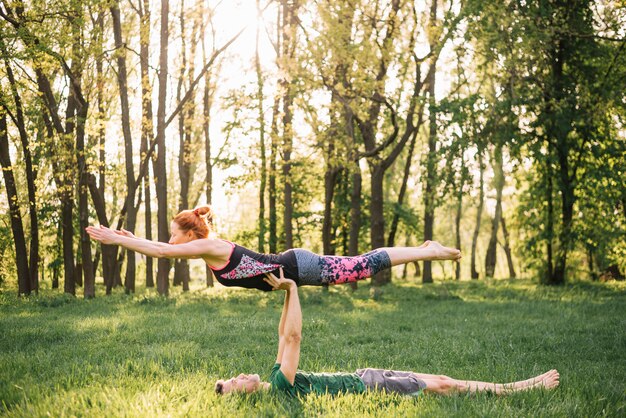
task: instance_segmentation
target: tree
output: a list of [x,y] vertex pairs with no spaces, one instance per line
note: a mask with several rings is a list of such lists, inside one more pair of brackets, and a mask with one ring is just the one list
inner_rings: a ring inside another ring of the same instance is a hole
[[11,225],[15,246],[15,254],[18,278],[18,294],[29,295],[31,292],[31,284],[23,225],[18,202],[18,198],[12,166],[10,159],[9,150],[7,119],[7,114],[5,109],[0,109],[0,163],[2,168],[9,205],[10,211]]

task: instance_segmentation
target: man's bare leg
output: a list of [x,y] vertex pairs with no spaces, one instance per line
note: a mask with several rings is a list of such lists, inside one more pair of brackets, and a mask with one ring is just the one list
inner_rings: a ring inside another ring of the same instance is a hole
[[460,250],[453,248],[444,246],[435,241],[425,241],[423,244],[417,247],[385,247],[379,249],[386,251],[389,256],[392,266],[418,261],[427,260],[458,260],[461,258],[461,254]]
[[432,392],[440,394],[449,394],[457,392],[468,392],[473,393],[487,391],[500,395],[529,389],[542,388],[551,389],[559,385],[559,373],[555,370],[551,370],[543,374],[530,379],[504,384],[487,382],[458,380],[446,376],[415,374],[426,383],[426,392]]

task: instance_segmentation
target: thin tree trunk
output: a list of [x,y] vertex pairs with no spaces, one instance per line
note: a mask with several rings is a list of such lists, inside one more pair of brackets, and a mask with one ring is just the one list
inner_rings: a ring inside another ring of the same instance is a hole
[[277,187],[276,183],[277,171],[278,145],[278,126],[277,122],[279,111],[280,98],[277,95],[274,100],[271,133],[269,172],[268,204],[269,214],[269,223],[268,227],[269,231],[269,239],[268,241],[270,253],[276,253],[278,244],[277,227]]
[[485,275],[489,278],[493,278],[497,261],[497,237],[499,226],[501,222],[502,212],[502,191],[505,183],[503,167],[502,150],[502,145],[496,144],[494,151],[494,161],[493,165],[494,171],[494,185],[496,189],[496,205],[494,217],[492,221],[491,235],[487,250],[485,262]]
[[335,236],[333,232],[333,218],[332,211],[335,188],[337,183],[338,171],[334,154],[334,135],[331,134],[327,141],[329,141],[326,151],[325,164],[326,166],[324,176],[324,207],[322,231],[323,254],[331,255],[335,255]]
[[479,171],[479,200],[476,218],[476,223],[472,239],[471,258],[471,278],[475,280],[479,278],[479,274],[476,268],[476,255],[477,243],[480,230],[484,201],[484,172],[483,151],[479,147],[478,151]]
[[[293,146],[293,115],[292,111],[294,95],[294,87],[290,79],[283,78],[280,83],[283,94],[283,114],[282,123],[283,127],[282,160],[282,170],[284,186],[283,191],[283,196],[284,212],[283,216],[284,248],[287,249],[293,248],[293,212],[291,170],[291,157]],[[282,32],[283,44],[283,50],[282,59],[292,61],[295,59],[297,21],[296,10],[298,6],[297,1],[282,0],[283,16]],[[282,71],[288,71],[286,67]]]
[[[397,201],[397,206],[400,207],[404,204],[404,198],[406,193],[410,172],[417,135],[417,129],[413,134],[411,141],[408,148],[408,153],[404,169],[403,178]],[[394,214],[390,228],[388,237],[387,246],[391,247],[395,246],[395,237],[399,223],[399,215],[397,211],[394,211]]]
[[[436,171],[437,153],[437,117],[435,109],[436,101],[435,96],[436,74],[436,57],[433,57],[429,75],[428,87],[429,105],[429,124],[428,147],[426,181],[424,197],[424,240],[432,240],[434,223],[436,183],[437,175]],[[422,279],[423,283],[433,283],[431,261],[424,261]],[[430,16],[431,26],[436,25],[437,15],[437,0],[433,0],[431,5]],[[431,44],[431,50],[433,49]]]
[[[259,46],[260,34],[260,24],[257,24],[255,42],[255,69],[257,77],[258,112],[259,134],[260,156],[260,179],[259,202],[259,221],[258,244],[258,251],[262,253],[265,251],[266,219],[265,218],[265,195],[267,184],[267,170],[265,138],[264,96],[264,80],[260,60]],[[257,15],[261,16],[260,0],[256,0],[256,5]]]
[[[213,165],[210,132],[210,125],[212,102],[212,97],[211,88],[212,83],[211,79],[212,75],[212,71],[207,71],[204,76],[203,103],[203,122],[202,126],[205,144],[205,162],[206,176],[205,193],[207,204],[212,204],[212,197]],[[212,270],[207,265],[205,268],[205,279],[207,287],[214,287],[214,278]],[[206,28],[203,24],[202,29],[202,52],[203,62],[206,62],[206,48],[205,37]]]
[[502,227],[504,238],[504,245],[503,247],[506,255],[509,272],[509,278],[516,278],[516,274],[512,258],[510,245],[509,240],[509,234],[506,225],[504,216],[502,215],[501,219]]
[[[161,242],[168,242],[169,219],[167,211],[167,185],[166,168],[165,127],[165,110],[167,93],[168,57],[168,43],[169,33],[168,29],[169,17],[169,0],[161,0],[161,26],[160,35],[159,86],[157,117],[157,143],[158,151],[155,166],[155,174],[156,190],[158,205],[158,240]],[[169,276],[170,264],[169,259],[164,258],[160,258],[158,262],[157,285],[157,290],[160,295],[168,296],[169,291]]]
[[81,251],[81,268],[78,272],[83,271],[84,283],[84,298],[90,299],[95,297],[95,280],[93,264],[91,253],[91,242],[86,230],[89,225],[88,196],[88,168],[86,162],[84,146],[85,144],[85,124],[87,119],[88,107],[87,103],[82,103],[78,109],[77,114],[76,139],[77,160],[78,164],[79,188],[78,194],[79,200],[79,221],[80,231],[79,235]]
[[17,273],[18,277],[18,295],[29,295],[32,291],[24,231],[18,201],[17,190],[13,173],[13,168],[10,159],[6,113],[1,109],[0,120],[0,160],[8,199],[11,222],[11,226],[15,247]]
[[[277,253],[278,239],[277,223],[278,219],[277,206],[277,194],[278,192],[276,182],[277,177],[278,145],[279,132],[278,131],[278,121],[280,109],[280,91],[275,95],[272,110],[272,117],[270,139],[271,137],[270,150],[268,197],[269,223],[268,227],[269,231],[269,237],[268,241],[270,253]],[[276,40],[275,49],[277,53],[276,61],[279,62],[281,58],[282,48],[283,7],[280,6],[276,8],[277,13],[276,22]]]
[[[385,170],[382,165],[370,164],[371,170],[371,192],[370,215],[371,219],[370,232],[371,242],[372,248],[379,248],[385,246],[385,240],[384,233],[385,229],[384,208],[383,202],[384,190],[384,178]],[[373,278],[373,282],[377,285],[382,285],[391,282],[391,274],[389,268],[377,274]]]
[[547,168],[546,173],[547,185],[546,190],[547,210],[546,235],[547,245],[546,243],[547,259],[547,269],[544,280],[545,283],[551,283],[553,275],[553,244],[552,242],[554,233],[553,218],[553,197],[552,174],[550,159],[548,154],[546,162]]
[[[190,136],[188,118],[194,114],[190,114],[189,107],[193,105],[193,96],[179,114],[179,150],[178,167],[180,183],[180,187],[179,212],[189,208],[188,196],[189,194],[189,185],[191,173],[190,160]],[[187,62],[187,43],[185,25],[185,1],[181,0],[180,7],[181,53],[182,62],[181,63],[176,95],[178,103],[181,101],[181,93],[188,64],[190,67],[189,71],[193,74],[193,57],[190,57],[189,64]],[[174,275],[173,286],[183,285],[183,290],[188,290],[189,274],[189,266],[186,259],[176,259],[174,262]]]
[[[98,172],[98,183],[96,184],[96,176],[88,172],[87,179],[87,183],[99,224],[109,227],[108,215],[105,206],[105,169],[106,165],[105,140],[105,124],[99,124],[97,137],[99,153]],[[102,272],[106,295],[110,295],[114,283],[116,272],[117,246],[101,245],[102,268]],[[106,118],[104,105],[104,79],[103,64],[101,55],[96,55],[96,80],[97,86],[96,93],[96,97],[98,113],[97,120],[103,120]],[[97,41],[102,50],[102,35],[104,31],[104,12],[99,12],[96,23],[99,29]],[[97,261],[94,261],[94,273],[97,267]]]
[[[153,137],[153,125],[152,92],[149,74],[149,54],[150,32],[151,27],[150,22],[150,0],[143,0],[143,9],[140,9],[140,60],[142,103],[142,115],[140,152],[142,160],[146,164],[149,139]],[[146,175],[144,176],[143,183],[145,199],[145,227],[146,239],[152,240],[152,214],[151,201],[150,178],[149,168],[146,168]],[[154,287],[154,258],[146,256],[146,287]]]
[[[436,124],[435,101],[434,95],[435,89],[435,72],[433,72],[431,82],[429,85],[429,124],[428,151],[426,167],[426,182],[424,196],[424,241],[433,239],[434,218],[435,204],[434,199],[436,184],[436,161],[437,157]],[[431,261],[424,261],[422,279],[423,283],[433,283],[432,272],[432,265]]]
[[[126,227],[129,231],[134,232],[136,224],[136,215],[134,207],[135,195],[136,188],[133,161],[133,155],[132,138],[130,124],[130,113],[128,95],[127,75],[125,53],[125,49],[123,44],[119,4],[116,0],[110,8],[112,17],[118,69],[117,76],[120,97],[122,130],[124,138],[125,163],[127,187],[126,206]],[[136,269],[135,252],[127,250],[126,276],[124,281],[125,291],[129,293],[135,292],[135,275]]]
[[[465,182],[465,174],[464,167],[465,163],[464,158],[464,150],[462,147],[460,152],[461,164],[461,171],[459,184],[458,188],[457,199],[457,208],[455,218],[455,222],[456,248],[461,250],[461,234],[460,227],[462,215],[463,205],[463,189]],[[461,274],[461,263],[457,262],[455,266],[455,277],[457,281],[460,280]]]
[[559,180],[561,200],[561,229],[559,235],[559,248],[552,283],[557,284],[565,284],[567,259],[571,244],[571,233],[573,214],[573,208],[575,200],[574,187],[569,172],[569,147],[567,143],[568,139],[564,136],[559,143],[557,154],[559,161]]
[[65,157],[62,163],[63,168],[62,183],[60,192],[61,208],[61,216],[63,227],[63,247],[64,269],[64,292],[75,295],[75,290],[77,279],[75,265],[73,241],[74,235],[73,218],[74,198],[73,194],[75,173],[74,154],[74,148],[70,141],[70,137],[71,133],[75,132],[75,126],[77,99],[74,94],[69,94],[67,101],[67,105],[65,117],[65,130],[60,139]]

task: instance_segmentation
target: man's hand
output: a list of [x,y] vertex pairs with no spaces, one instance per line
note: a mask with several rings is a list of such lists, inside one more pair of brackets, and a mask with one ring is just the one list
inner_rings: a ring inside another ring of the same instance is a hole
[[296,286],[295,282],[292,280],[284,277],[284,273],[282,267],[279,269],[280,273],[280,278],[277,278],[274,274],[270,273],[265,273],[264,281],[272,286],[273,290],[290,290],[291,288]]

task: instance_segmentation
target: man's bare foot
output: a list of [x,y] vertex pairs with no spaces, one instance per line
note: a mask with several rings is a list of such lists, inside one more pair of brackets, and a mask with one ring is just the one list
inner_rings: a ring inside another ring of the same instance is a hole
[[439,243],[435,241],[430,241],[426,240],[419,248],[421,248],[428,251],[429,255],[424,259],[429,260],[460,260],[462,256],[461,251],[457,249],[443,246]]

